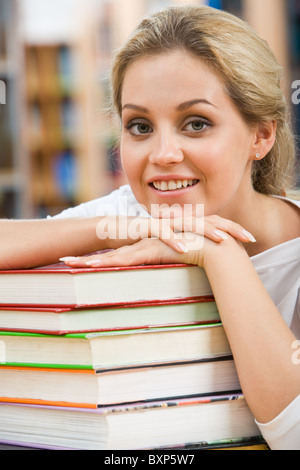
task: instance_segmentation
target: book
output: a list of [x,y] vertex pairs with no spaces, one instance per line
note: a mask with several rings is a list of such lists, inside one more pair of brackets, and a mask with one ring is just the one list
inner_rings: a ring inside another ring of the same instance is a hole
[[61,45],[57,51],[58,73],[60,85],[61,93],[64,96],[68,96],[73,94],[75,86],[74,74],[75,60],[73,56],[73,49],[65,45]]
[[209,443],[205,442],[201,442],[197,444],[193,444],[182,447],[172,447],[167,450],[190,450],[192,451],[205,450],[256,450],[263,451],[270,450],[268,445],[262,436],[254,436],[256,437],[246,438],[229,439],[213,441]]
[[179,452],[181,450],[187,451],[212,450],[249,450],[256,451],[254,450],[265,451],[270,450],[269,446],[264,439],[262,435],[257,436],[248,438],[238,438],[221,440],[211,441],[209,443],[204,441],[202,442],[189,444],[182,446],[173,446],[165,447],[165,450],[174,451],[174,450]]
[[205,273],[203,269],[197,266],[177,265],[152,265],[132,267],[110,268],[90,268],[78,269],[68,268],[63,264],[33,269],[0,271],[0,305],[13,306],[77,306],[122,305],[126,303],[139,303],[147,301],[157,301],[181,299],[190,299],[205,296],[212,296],[212,291]]
[[146,328],[162,326],[204,324],[221,322],[215,301],[211,298],[201,298],[185,301],[181,300],[175,301],[153,302],[138,304],[125,304],[121,306],[105,307],[94,307],[74,309],[66,307],[62,308],[51,307],[53,308],[8,307],[0,306],[0,331],[17,331],[64,335],[70,333],[75,333],[110,330]]
[[97,408],[101,406],[144,401],[149,401],[223,393],[239,393],[241,389],[233,359],[229,356],[212,360],[208,360],[180,363],[113,369],[83,370],[63,369],[49,369],[5,367],[0,367],[0,401],[4,402],[27,403],[33,403],[42,405],[67,406],[82,408]]
[[[162,448],[164,451],[164,455],[172,454],[173,458],[172,460],[177,459],[176,455],[179,454],[178,458],[182,462],[188,462],[195,457],[200,457],[199,450],[236,451],[270,451],[269,447],[262,439],[256,438],[258,439],[246,440],[242,444],[238,438],[236,444],[226,444],[224,443],[219,445],[217,444],[210,446],[205,446],[205,445],[197,447],[193,446],[184,446],[180,448]],[[0,451],[3,450],[7,451],[12,450],[28,450],[35,451],[39,450],[43,447],[40,445],[40,449],[35,447],[31,447],[16,444],[17,445],[10,444],[0,443]],[[180,456],[180,452],[185,451],[183,456]],[[155,449],[156,453],[160,452],[160,449]],[[148,453],[154,451],[148,448]],[[139,450],[135,451],[140,454],[142,452]],[[188,449],[192,454],[187,454]],[[124,461],[127,463],[127,460]],[[149,455],[153,455],[152,453]]]
[[231,355],[231,350],[223,326],[219,324],[190,326],[152,328],[142,329],[105,331],[96,333],[70,334],[62,336],[36,334],[32,333],[0,332],[0,365],[21,366],[89,369],[112,368],[145,364],[189,361]]
[[207,443],[218,440],[245,438],[250,438],[261,435],[244,398],[241,394],[235,395],[226,394],[215,396],[157,402],[145,402],[101,408],[95,410],[75,408],[52,407],[6,403],[0,404],[0,438],[1,442],[37,447],[90,450],[115,450],[150,449],[203,442]]
[[0,451],[35,451],[39,450],[39,449],[27,447],[17,445],[2,443],[0,443]]
[[258,444],[253,443],[249,443],[245,442],[244,444],[240,444],[240,445],[236,444],[234,445],[230,444],[221,446],[214,446],[216,447],[205,449],[208,450],[218,450],[225,451],[223,450],[232,451],[270,451],[270,449],[266,443],[256,443]]

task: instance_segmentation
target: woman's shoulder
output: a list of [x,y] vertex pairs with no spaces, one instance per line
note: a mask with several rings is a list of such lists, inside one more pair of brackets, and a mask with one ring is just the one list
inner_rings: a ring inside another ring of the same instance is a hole
[[[300,282],[299,274],[300,270],[300,236],[297,235],[251,257],[252,264],[268,292],[281,314],[287,325],[291,327],[296,314],[297,302],[299,302]],[[284,202],[289,204],[288,209],[291,207],[297,210],[294,220],[299,216],[300,201],[286,198],[281,198]]]
[[[282,217],[281,223],[286,226],[287,234],[286,239],[282,242],[256,255],[251,258],[253,262],[256,266],[269,265],[275,263],[281,264],[284,259],[297,259],[300,263],[300,236],[299,232],[300,212],[299,213],[300,205],[300,200],[288,197],[274,196],[278,200],[280,200],[282,213],[287,214]],[[289,230],[293,230],[293,236],[289,236]]]
[[296,239],[300,237],[300,200],[294,199],[290,197],[273,197],[273,207],[275,210],[271,213],[273,214],[274,226],[277,234],[279,238],[281,244],[288,241]]
[[300,189],[297,189],[299,190],[289,191],[286,197],[278,197],[284,200],[286,200],[295,205],[299,207],[300,207]]
[[300,190],[298,191],[293,191],[287,194],[287,196],[272,196],[272,197],[284,202],[295,208],[300,208]]

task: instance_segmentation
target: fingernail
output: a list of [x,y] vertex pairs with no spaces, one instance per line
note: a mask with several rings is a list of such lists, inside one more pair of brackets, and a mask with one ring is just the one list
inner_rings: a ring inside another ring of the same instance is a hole
[[189,251],[187,247],[181,242],[179,242],[178,241],[177,246],[180,250],[180,251],[184,253],[188,253]]
[[219,238],[223,240],[227,240],[229,237],[226,233],[220,230],[216,229],[215,231],[214,229],[214,234]]
[[244,236],[245,234],[245,236],[250,242],[255,243],[256,241],[256,240],[253,235],[249,232],[247,230],[243,229],[242,232]]
[[60,258],[59,261],[66,262],[76,261],[78,258],[76,257],[63,257],[65,258]]

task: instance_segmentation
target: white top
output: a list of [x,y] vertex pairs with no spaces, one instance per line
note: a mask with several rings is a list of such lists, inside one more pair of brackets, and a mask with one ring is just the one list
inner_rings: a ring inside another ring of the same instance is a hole
[[[300,341],[300,237],[270,249],[251,258],[254,266],[263,283],[287,324]],[[138,204],[129,186],[125,185],[106,196],[80,205],[74,208],[68,209],[57,215],[56,218],[102,216],[107,215],[140,216],[149,217],[148,213]],[[257,423],[265,439],[272,450],[300,450],[300,393],[298,398],[270,423],[264,424]],[[295,344],[294,358],[300,366],[300,342]],[[300,201],[288,200],[292,203],[300,208]]]

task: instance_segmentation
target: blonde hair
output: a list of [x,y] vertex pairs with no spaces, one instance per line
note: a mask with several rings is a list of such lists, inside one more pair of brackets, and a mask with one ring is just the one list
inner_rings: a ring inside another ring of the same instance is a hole
[[284,95],[281,89],[281,74],[282,70],[267,43],[259,37],[247,23],[228,13],[203,6],[195,7],[191,6],[177,7],[169,7],[143,19],[128,41],[117,53],[112,70],[112,91],[113,103],[117,111],[121,115],[122,86],[127,69],[137,59],[179,49],[183,49],[204,60],[223,80],[228,94],[238,109],[241,115],[249,125],[273,121],[278,122],[275,145],[264,159],[252,163],[252,182],[255,190],[262,193],[280,195],[290,184],[295,161],[295,143],[289,122],[288,110]]

